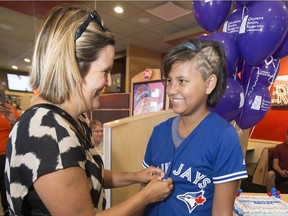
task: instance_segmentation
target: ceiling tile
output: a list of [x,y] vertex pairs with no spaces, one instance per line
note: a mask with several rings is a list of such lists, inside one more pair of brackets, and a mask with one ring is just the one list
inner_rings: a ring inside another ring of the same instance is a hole
[[173,46],[167,43],[160,39],[160,40],[151,41],[149,44],[153,50],[153,46],[154,48],[155,49],[161,50],[161,53],[164,53],[172,48]]
[[131,35],[131,37],[135,39],[137,38],[139,40],[146,42],[148,42],[160,39],[162,38],[162,36],[158,34],[156,34],[150,31],[143,31],[139,32],[135,34]]
[[180,17],[187,14],[191,13],[191,10],[188,10],[177,5],[170,1],[168,2],[163,2],[163,4],[155,8],[146,11],[148,12],[163,19],[167,21],[170,21]]
[[[145,12],[142,12],[138,14],[134,16],[133,16],[126,20],[129,23],[135,25],[137,25],[145,29],[148,29],[153,27],[157,25],[159,25],[165,23],[165,21],[149,13]],[[141,19],[146,19],[150,22],[146,23],[141,23],[139,20]]]
[[163,4],[164,1],[157,1],[148,0],[144,1],[128,1],[129,4],[133,5],[138,8],[145,11],[151,9],[152,9],[159,6]]
[[109,26],[116,24],[120,22],[122,20],[119,20],[119,19],[112,16],[103,12],[102,12],[100,13],[99,13],[105,24],[109,29],[111,27]]
[[173,0],[173,3],[179,6],[188,10],[192,10],[192,0],[188,1],[189,0],[184,1],[186,0],[182,1],[184,0]]
[[[120,22],[114,25],[111,25],[110,28],[112,32],[121,32],[123,35],[128,36],[130,35],[138,32],[141,31],[141,28],[138,27],[130,24],[126,22],[122,21],[124,22]],[[124,31],[122,30],[125,29]]]
[[126,38],[126,36],[118,32],[113,32],[113,34],[117,43],[118,40],[124,39],[122,38]]
[[118,43],[123,44],[129,45],[130,44],[137,44],[135,45],[139,44],[143,44],[143,41],[140,41],[136,39],[130,38],[125,37],[125,38],[119,40]]
[[199,26],[196,20],[195,19],[193,14],[189,14],[184,16],[183,16],[177,19],[171,21],[171,23],[172,23],[184,29],[192,28],[196,26]]
[[151,27],[151,31],[155,32],[162,35],[168,35],[173,33],[176,32],[182,31],[183,29],[169,22],[165,22],[164,24],[159,25],[152,28]]

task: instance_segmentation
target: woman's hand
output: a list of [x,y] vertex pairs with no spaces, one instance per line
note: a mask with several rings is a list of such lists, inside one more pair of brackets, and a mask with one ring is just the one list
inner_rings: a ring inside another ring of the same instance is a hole
[[162,180],[156,179],[155,179],[148,183],[148,184],[139,192],[144,194],[144,196],[146,196],[144,200],[148,202],[146,204],[157,202],[164,200],[165,198],[169,196],[173,189],[173,180],[170,178]]
[[135,177],[137,182],[141,184],[145,184],[155,179],[162,180],[165,174],[164,171],[158,168],[156,168],[152,166],[151,166],[147,168],[135,173]]
[[15,117],[14,112],[11,105],[7,103],[3,106],[4,105],[0,106],[0,114],[4,115],[7,120],[8,120],[10,124],[13,124],[15,121]]

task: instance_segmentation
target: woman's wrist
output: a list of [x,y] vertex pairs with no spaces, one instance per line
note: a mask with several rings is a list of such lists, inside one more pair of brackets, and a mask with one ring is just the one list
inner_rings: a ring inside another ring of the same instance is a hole
[[145,206],[149,204],[150,203],[149,196],[147,196],[147,193],[145,189],[145,186],[143,186],[139,192],[138,192],[141,197],[141,200],[143,201],[141,201],[144,205]]
[[139,177],[138,172],[131,172],[131,179],[130,179],[132,184],[139,183],[140,183],[140,181]]

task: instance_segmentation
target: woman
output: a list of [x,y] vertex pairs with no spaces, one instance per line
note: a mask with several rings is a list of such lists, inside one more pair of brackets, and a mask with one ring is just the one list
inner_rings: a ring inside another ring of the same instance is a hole
[[[31,86],[38,91],[38,95],[33,99],[32,106],[22,114],[21,118],[15,123],[10,135],[7,148],[5,179],[11,214],[20,215],[78,215],[90,216],[95,215],[133,215],[145,207],[149,203],[161,200],[168,196],[173,187],[171,178],[162,182],[163,172],[159,169],[151,167],[147,170],[136,172],[117,173],[103,169],[103,163],[101,157],[92,153],[91,134],[89,126],[81,114],[99,107],[99,95],[103,87],[111,85],[111,70],[114,58],[114,38],[112,34],[105,26],[97,12],[81,6],[61,6],[54,9],[45,22],[37,39],[33,59],[31,74]],[[106,207],[103,188],[111,188],[129,185],[134,183],[147,184],[143,191],[141,191],[122,203],[105,211],[99,212]]]
[[103,159],[103,126],[101,122],[97,120],[93,120],[90,124],[90,128],[92,133],[92,138],[91,136],[93,147],[94,145],[95,150],[97,150],[97,152]]

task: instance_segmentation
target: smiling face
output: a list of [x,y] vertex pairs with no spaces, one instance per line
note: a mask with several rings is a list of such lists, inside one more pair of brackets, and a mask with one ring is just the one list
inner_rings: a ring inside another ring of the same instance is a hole
[[82,90],[85,103],[84,106],[85,106],[84,110],[87,111],[98,108],[100,106],[99,99],[99,95],[102,89],[106,86],[111,86],[111,75],[110,73],[113,65],[114,57],[114,53],[115,51],[113,46],[109,45],[108,45],[100,51],[99,56],[97,60],[91,63],[91,66],[87,74],[84,79],[85,82]]
[[96,125],[92,128],[91,132],[92,131],[93,144],[97,146],[99,145],[103,138],[103,129],[100,125]]
[[167,81],[167,93],[172,103],[174,112],[183,116],[192,115],[208,111],[207,100],[208,95],[210,94],[214,87],[213,84],[214,75],[212,75],[205,80],[202,78],[201,73],[197,70],[195,66],[195,62],[193,61],[179,62],[175,62],[172,67],[169,73]]

